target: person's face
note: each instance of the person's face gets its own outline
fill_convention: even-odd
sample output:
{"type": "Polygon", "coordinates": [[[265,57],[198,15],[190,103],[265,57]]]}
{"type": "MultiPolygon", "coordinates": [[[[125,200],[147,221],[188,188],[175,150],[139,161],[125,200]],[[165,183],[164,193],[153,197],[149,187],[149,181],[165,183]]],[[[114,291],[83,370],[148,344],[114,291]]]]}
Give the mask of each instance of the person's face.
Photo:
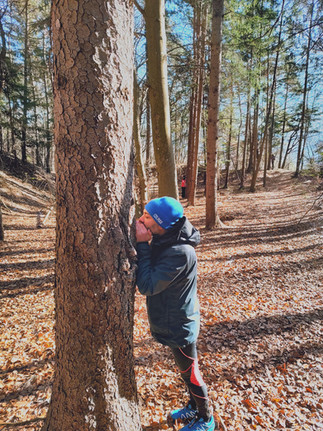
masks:
{"type": "Polygon", "coordinates": [[[146,228],[150,230],[152,234],[162,235],[167,231],[160,226],[157,223],[150,215],[145,209],[144,212],[142,216],[140,217],[139,221],[144,224],[146,228]]]}

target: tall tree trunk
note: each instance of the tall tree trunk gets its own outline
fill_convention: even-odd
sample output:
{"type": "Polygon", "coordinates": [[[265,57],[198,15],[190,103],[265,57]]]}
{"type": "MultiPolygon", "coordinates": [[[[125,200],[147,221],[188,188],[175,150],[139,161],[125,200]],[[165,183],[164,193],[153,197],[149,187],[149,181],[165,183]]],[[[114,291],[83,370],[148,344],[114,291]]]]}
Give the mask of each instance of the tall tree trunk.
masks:
{"type": "Polygon", "coordinates": [[[33,113],[34,119],[33,117],[34,122],[33,126],[34,130],[34,137],[33,141],[34,151],[35,156],[34,159],[34,164],[39,165],[39,146],[38,125],[38,117],[37,110],[36,95],[34,82],[32,73],[30,73],[31,88],[33,99],[33,113]]]}
{"type": "Polygon", "coordinates": [[[235,168],[238,173],[239,171],[239,165],[240,155],[241,137],[241,133],[243,122],[242,106],[241,99],[241,93],[240,86],[238,83],[238,90],[239,110],[239,126],[237,142],[236,153],[236,164],[235,168]]]}
{"type": "Polygon", "coordinates": [[[279,159],[278,168],[282,168],[282,159],[283,155],[284,143],[285,132],[287,120],[287,102],[288,98],[289,86],[288,81],[286,84],[286,88],[284,104],[284,112],[283,117],[282,130],[281,135],[282,133],[280,146],[279,159]]]}
{"type": "Polygon", "coordinates": [[[228,188],[229,173],[230,169],[231,153],[232,132],[233,120],[233,84],[232,80],[233,78],[231,75],[230,90],[230,110],[229,131],[229,135],[227,144],[226,149],[226,156],[225,179],[224,188],[228,188]]]}
{"type": "Polygon", "coordinates": [[[272,110],[271,121],[269,132],[269,138],[268,147],[267,158],[268,156],[267,162],[267,166],[268,170],[269,170],[273,168],[272,164],[273,146],[273,141],[275,129],[275,121],[276,101],[276,86],[275,84],[274,95],[272,110]]]}
{"type": "Polygon", "coordinates": [[[146,99],[146,166],[149,167],[152,158],[151,149],[151,121],[149,95],[149,90],[147,90],[146,99]]]}
{"type": "Polygon", "coordinates": [[[146,29],[148,60],[147,62],[149,86],[149,93],[151,109],[152,128],[154,151],[157,169],[158,179],[159,196],[167,195],[178,199],[177,175],[173,147],[171,140],[170,121],[170,112],[167,75],[167,61],[164,0],[146,0],[145,5],[144,16],[146,23],[146,29]]]}
{"type": "Polygon", "coordinates": [[[208,115],[207,151],[206,186],[206,229],[212,229],[221,222],[218,215],[217,200],[217,184],[218,180],[217,169],[217,151],[219,131],[219,116],[220,94],[220,80],[221,64],[222,42],[222,26],[224,9],[223,0],[213,0],[211,47],[210,81],[209,88],[208,115]]]}
{"type": "Polygon", "coordinates": [[[308,40],[306,52],[305,74],[304,78],[304,82],[303,97],[301,118],[300,125],[300,133],[298,147],[296,166],[296,170],[294,176],[297,177],[299,176],[301,166],[303,150],[302,150],[304,134],[306,117],[307,102],[308,92],[309,66],[310,58],[310,50],[312,39],[312,27],[314,8],[314,0],[313,1],[310,7],[310,18],[308,40]]]}
{"type": "Polygon", "coordinates": [[[28,84],[29,62],[29,18],[28,14],[29,10],[29,0],[25,0],[25,22],[24,45],[24,75],[23,98],[23,116],[22,120],[21,141],[21,160],[26,163],[27,160],[27,126],[28,104],[28,84]]]}
{"type": "Polygon", "coordinates": [[[263,187],[267,186],[266,185],[267,176],[268,164],[268,150],[269,142],[268,136],[267,136],[265,144],[265,156],[264,163],[263,180],[263,187]]]}
{"type": "MultiPolygon", "coordinates": [[[[44,69],[43,78],[44,91],[45,101],[45,110],[46,114],[45,119],[45,138],[46,136],[45,146],[46,150],[45,163],[46,172],[51,172],[50,165],[50,159],[52,147],[52,137],[50,123],[51,125],[50,103],[50,99],[48,86],[47,82],[48,78],[48,73],[51,66],[47,65],[49,67],[44,69]]],[[[44,64],[46,64],[45,41],[43,37],[43,46],[42,55],[44,64]]]]}
{"type": "Polygon", "coordinates": [[[249,165],[247,171],[248,172],[252,172],[254,171],[257,158],[258,150],[258,125],[259,103],[259,92],[260,91],[256,90],[253,115],[252,125],[252,129],[250,142],[250,146],[249,165]]]}
{"type": "Polygon", "coordinates": [[[0,61],[0,94],[2,91],[5,80],[6,74],[6,55],[7,51],[6,46],[6,37],[2,22],[2,17],[3,19],[5,11],[0,17],[0,38],[1,42],[0,61]]]}
{"type": "Polygon", "coordinates": [[[195,203],[196,186],[198,170],[198,152],[200,140],[201,117],[203,98],[204,74],[205,52],[206,25],[207,17],[207,5],[199,1],[194,8],[194,30],[195,28],[193,65],[194,65],[193,76],[193,82],[190,112],[190,120],[187,165],[187,198],[189,204],[194,205],[195,203]]]}
{"type": "Polygon", "coordinates": [[[284,169],[287,161],[287,157],[290,153],[291,152],[293,147],[292,142],[292,141],[295,136],[297,132],[295,131],[290,135],[289,139],[285,153],[282,164],[282,169],[284,169]]]}
{"type": "Polygon", "coordinates": [[[54,134],[56,149],[57,238],[56,243],[56,361],[51,403],[43,431],[80,431],[103,430],[118,431],[141,430],[134,371],[133,348],[134,281],[133,250],[130,240],[129,224],[133,213],[131,208],[133,172],[132,124],[133,70],[133,30],[132,1],[116,0],[104,8],[101,0],[80,0],[76,3],[54,0],[52,7],[54,74],[54,134]]]}
{"type": "MultiPolygon", "coordinates": [[[[264,131],[260,145],[259,152],[253,172],[250,188],[250,192],[254,192],[256,188],[256,184],[258,173],[259,173],[260,165],[266,141],[268,139],[267,134],[270,122],[270,118],[271,116],[274,98],[274,92],[276,85],[276,80],[280,48],[281,34],[281,30],[280,30],[277,47],[272,82],[269,98],[269,103],[267,108],[264,131]]],[[[283,0],[281,7],[281,22],[282,22],[285,3],[285,0],[283,0]]]]}
{"type": "MultiPolygon", "coordinates": [[[[271,169],[271,158],[273,150],[274,124],[275,126],[275,108],[276,94],[277,86],[276,81],[275,81],[273,89],[274,93],[273,98],[274,99],[273,106],[272,110],[273,110],[272,114],[270,132],[269,146],[268,153],[268,169],[271,169]]],[[[284,10],[285,0],[284,0],[282,4],[282,6],[280,14],[279,31],[276,56],[276,61],[278,65],[278,61],[281,49],[281,42],[282,38],[283,26],[284,10]]]]}
{"type": "Polygon", "coordinates": [[[247,102],[246,118],[245,127],[245,136],[243,148],[243,155],[242,160],[241,175],[240,188],[244,188],[245,173],[246,169],[246,165],[247,147],[249,139],[249,133],[250,111],[250,85],[248,85],[247,102]]]}
{"type": "Polygon", "coordinates": [[[10,131],[11,145],[11,149],[10,149],[8,144],[8,152],[12,152],[16,150],[15,148],[16,144],[15,131],[15,125],[13,108],[11,98],[9,94],[8,97],[8,107],[9,117],[10,131]]]}
{"type": "Polygon", "coordinates": [[[133,134],[135,146],[135,153],[136,169],[138,177],[139,183],[139,197],[141,213],[142,214],[144,210],[144,207],[147,202],[147,187],[146,176],[144,167],[142,159],[142,150],[140,140],[140,127],[139,104],[139,87],[138,85],[135,70],[134,73],[134,122],[133,126],[134,130],[133,134]]]}

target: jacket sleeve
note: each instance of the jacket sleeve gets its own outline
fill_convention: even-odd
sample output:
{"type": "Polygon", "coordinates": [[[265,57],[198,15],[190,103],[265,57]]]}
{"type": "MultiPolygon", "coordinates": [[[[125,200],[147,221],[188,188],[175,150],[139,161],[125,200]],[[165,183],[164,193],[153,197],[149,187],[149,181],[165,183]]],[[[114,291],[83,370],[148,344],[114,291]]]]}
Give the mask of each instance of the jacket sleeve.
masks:
{"type": "Polygon", "coordinates": [[[151,251],[148,243],[138,243],[137,248],[138,261],[137,278],[136,283],[141,294],[148,296],[156,295],[160,293],[171,286],[181,275],[187,266],[186,261],[187,260],[185,254],[181,253],[174,253],[171,249],[167,249],[167,255],[161,255],[156,265],[152,266],[151,263],[151,251]]]}

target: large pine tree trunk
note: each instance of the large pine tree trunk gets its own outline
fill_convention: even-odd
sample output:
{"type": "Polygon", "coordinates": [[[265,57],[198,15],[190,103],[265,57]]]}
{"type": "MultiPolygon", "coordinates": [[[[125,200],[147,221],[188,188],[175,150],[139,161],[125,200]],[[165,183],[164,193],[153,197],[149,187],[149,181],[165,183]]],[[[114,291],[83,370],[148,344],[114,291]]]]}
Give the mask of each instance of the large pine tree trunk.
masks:
{"type": "Polygon", "coordinates": [[[207,153],[206,186],[206,228],[211,229],[220,223],[219,219],[217,205],[217,148],[219,132],[219,125],[220,85],[221,60],[222,44],[223,0],[213,0],[212,30],[211,45],[211,58],[210,75],[208,111],[207,153]]]}
{"type": "Polygon", "coordinates": [[[164,0],[146,0],[144,15],[146,23],[147,52],[148,56],[147,62],[148,70],[149,92],[151,111],[152,130],[154,151],[158,177],[159,196],[166,195],[178,198],[177,178],[173,146],[171,141],[169,97],[168,93],[167,70],[166,34],[165,27],[165,11],[164,0]]]}
{"type": "Polygon", "coordinates": [[[129,228],[133,173],[132,132],[133,58],[132,38],[133,34],[132,1],[118,0],[106,3],[99,0],[71,2],[55,0],[52,7],[53,46],[54,60],[54,104],[57,186],[57,232],[56,255],[56,364],[51,403],[43,431],[87,431],[94,430],[125,431],[141,429],[136,390],[133,356],[133,324],[134,270],[132,266],[133,249],[129,237],[129,228]]]}

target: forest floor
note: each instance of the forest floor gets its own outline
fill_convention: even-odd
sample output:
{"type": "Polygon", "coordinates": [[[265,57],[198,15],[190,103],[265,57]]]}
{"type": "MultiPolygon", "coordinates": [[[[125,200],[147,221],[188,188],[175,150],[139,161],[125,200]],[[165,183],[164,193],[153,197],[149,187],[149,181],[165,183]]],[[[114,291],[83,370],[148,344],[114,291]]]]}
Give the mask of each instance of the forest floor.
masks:
{"type": "MultiPolygon", "coordinates": [[[[235,186],[219,193],[219,211],[226,228],[205,231],[205,200],[202,193],[198,194],[195,207],[186,207],[186,200],[182,201],[186,214],[195,226],[200,229],[202,240],[197,249],[198,261],[198,285],[201,308],[201,330],[199,340],[200,368],[209,389],[210,399],[221,430],[323,430],[323,211],[322,192],[317,181],[292,178],[292,172],[277,170],[269,172],[266,188],[259,186],[256,192],[241,191],[235,186]]],[[[4,204],[3,213],[6,240],[0,244],[0,380],[0,430],[39,430],[49,404],[53,371],[54,345],[54,302],[53,298],[55,222],[52,212],[41,230],[36,228],[37,212],[52,207],[52,197],[47,193],[0,172],[1,198],[4,204]]],[[[186,396],[168,350],[154,342],[149,334],[144,298],[138,294],[135,303],[135,352],[137,382],[141,403],[143,430],[178,430],[180,425],[168,426],[166,419],[167,413],[186,402],[186,396]]]]}

